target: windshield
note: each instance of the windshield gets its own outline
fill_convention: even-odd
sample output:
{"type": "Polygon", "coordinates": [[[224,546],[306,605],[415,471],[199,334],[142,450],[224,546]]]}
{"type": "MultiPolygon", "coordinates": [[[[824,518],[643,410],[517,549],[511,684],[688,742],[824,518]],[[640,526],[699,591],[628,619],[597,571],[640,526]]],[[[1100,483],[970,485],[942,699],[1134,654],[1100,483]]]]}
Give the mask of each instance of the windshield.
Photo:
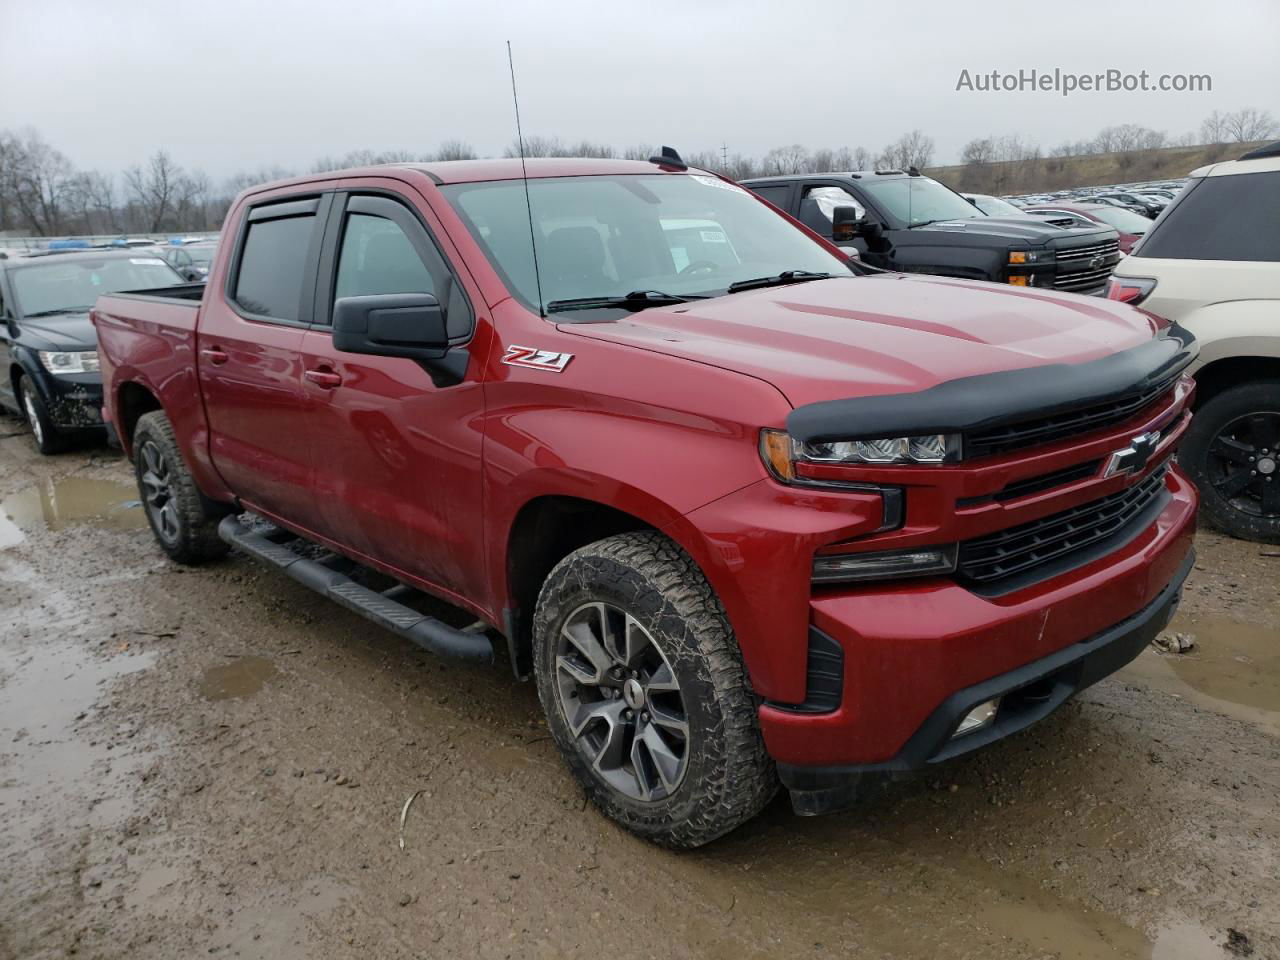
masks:
{"type": "Polygon", "coordinates": [[[183,282],[182,278],[160,258],[149,256],[131,256],[117,258],[61,260],[54,256],[39,265],[24,266],[12,271],[13,290],[22,315],[27,316],[46,313],[88,311],[100,294],[167,286],[183,282]]]}
{"type": "MultiPolygon", "coordinates": [[[[528,181],[543,304],[577,298],[622,296],[635,291],[659,291],[680,296],[723,295],[732,283],[790,271],[811,271],[851,277],[853,270],[744,189],[709,176],[655,174],[541,178],[528,181]]],[[[448,185],[441,188],[506,283],[525,304],[536,308],[538,297],[531,254],[531,233],[523,183],[517,180],[448,185]]]]}
{"type": "Polygon", "coordinates": [[[194,246],[182,248],[190,255],[192,261],[197,264],[203,266],[209,266],[216,251],[216,247],[208,246],[204,247],[194,246]]]}
{"type": "Polygon", "coordinates": [[[1021,209],[1005,200],[994,197],[976,197],[976,206],[984,213],[990,216],[1007,217],[1011,216],[1020,217],[1027,216],[1021,209]]]}
{"type": "Polygon", "coordinates": [[[1134,234],[1144,234],[1151,225],[1152,221],[1139,214],[1124,208],[1100,205],[1097,209],[1091,211],[1092,215],[1123,233],[1134,234]]]}
{"type": "Polygon", "coordinates": [[[892,179],[880,179],[866,177],[858,184],[893,217],[908,227],[938,220],[966,219],[984,216],[982,212],[960,196],[936,181],[923,177],[896,177],[892,179]]]}

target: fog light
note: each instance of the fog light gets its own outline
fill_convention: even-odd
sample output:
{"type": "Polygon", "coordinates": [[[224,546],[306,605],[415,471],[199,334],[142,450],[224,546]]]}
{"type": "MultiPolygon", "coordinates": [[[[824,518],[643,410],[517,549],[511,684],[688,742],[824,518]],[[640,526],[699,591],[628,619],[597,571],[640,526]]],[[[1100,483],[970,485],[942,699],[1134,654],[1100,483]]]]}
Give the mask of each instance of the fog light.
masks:
{"type": "Polygon", "coordinates": [[[987,727],[993,723],[1001,700],[997,697],[981,703],[973,708],[964,716],[952,738],[957,738],[987,727]]]}

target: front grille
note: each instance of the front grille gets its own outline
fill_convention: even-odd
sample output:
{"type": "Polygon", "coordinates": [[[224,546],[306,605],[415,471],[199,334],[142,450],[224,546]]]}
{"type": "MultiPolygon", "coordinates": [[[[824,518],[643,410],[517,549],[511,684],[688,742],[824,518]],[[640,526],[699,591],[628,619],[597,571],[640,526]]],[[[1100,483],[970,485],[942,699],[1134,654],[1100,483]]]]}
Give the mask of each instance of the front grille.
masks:
{"type": "Polygon", "coordinates": [[[1117,239],[1113,239],[1085,246],[1057,250],[1056,257],[1058,263],[1086,260],[1098,255],[1108,257],[1118,254],[1119,244],[1117,239]]]}
{"type": "Polygon", "coordinates": [[[1140,483],[1117,493],[1068,510],[960,544],[957,571],[961,579],[973,584],[987,586],[1021,575],[1025,575],[1123,534],[1126,527],[1155,502],[1164,489],[1168,466],[1167,462],[1140,483]]]}
{"type": "Polygon", "coordinates": [[[1122,422],[1152,404],[1172,388],[1179,375],[1175,374],[1146,390],[1134,393],[1114,401],[1092,405],[1076,410],[964,434],[964,457],[970,459],[1019,450],[1064,439],[1122,422]]]}
{"type": "Polygon", "coordinates": [[[1116,264],[1112,263],[1102,267],[1070,273],[1056,273],[1053,284],[1055,289],[1071,292],[1078,292],[1089,291],[1102,288],[1110,276],[1116,264]]]}

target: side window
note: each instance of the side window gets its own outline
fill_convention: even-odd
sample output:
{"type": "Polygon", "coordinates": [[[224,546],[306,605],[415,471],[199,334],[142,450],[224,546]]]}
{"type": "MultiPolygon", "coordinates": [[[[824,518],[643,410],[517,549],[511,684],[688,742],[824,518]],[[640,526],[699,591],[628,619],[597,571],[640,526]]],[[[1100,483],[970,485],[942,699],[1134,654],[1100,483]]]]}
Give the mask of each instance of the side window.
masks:
{"type": "Polygon", "coordinates": [[[1261,172],[1203,178],[1183,191],[1144,238],[1141,250],[1142,258],[1159,259],[1218,260],[1266,262],[1280,262],[1280,173],[1261,172]]]}
{"type": "Polygon", "coordinates": [[[799,219],[808,227],[823,236],[830,237],[833,233],[834,209],[839,206],[853,206],[857,211],[859,216],[865,216],[865,209],[852,194],[839,186],[827,185],[805,187],[802,197],[799,219]]]}
{"type": "Polygon", "coordinates": [[[471,332],[472,314],[461,284],[457,282],[431,236],[407,206],[386,196],[353,195],[347,200],[343,229],[337,252],[337,262],[330,305],[342,298],[383,294],[421,293],[435,296],[445,310],[446,325],[451,341],[464,340],[471,332]]]}
{"type": "Polygon", "coordinates": [[[436,294],[435,281],[402,228],[391,220],[369,214],[353,213],[348,216],[339,259],[334,299],[377,294],[414,293],[436,294]]]}
{"type": "Polygon", "coordinates": [[[302,215],[251,220],[246,232],[232,295],[235,302],[242,310],[258,316],[281,320],[298,321],[303,287],[316,218],[313,204],[306,204],[312,207],[311,211],[302,215]]]}
{"type": "Polygon", "coordinates": [[[763,185],[750,187],[753,193],[785,212],[789,212],[787,208],[791,188],[791,184],[776,184],[774,185],[763,185]]]}

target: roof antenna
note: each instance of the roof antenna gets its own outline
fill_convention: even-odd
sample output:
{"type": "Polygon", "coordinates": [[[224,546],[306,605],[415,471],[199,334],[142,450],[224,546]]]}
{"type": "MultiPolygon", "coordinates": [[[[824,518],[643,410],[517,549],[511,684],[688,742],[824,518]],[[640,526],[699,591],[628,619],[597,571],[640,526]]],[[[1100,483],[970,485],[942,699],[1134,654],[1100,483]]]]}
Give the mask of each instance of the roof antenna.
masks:
{"type": "Polygon", "coordinates": [[[656,164],[660,166],[678,170],[685,170],[689,169],[688,164],[683,160],[675,149],[669,146],[662,146],[660,155],[648,157],[648,162],[656,164]]]}
{"type": "Polygon", "coordinates": [[[532,212],[518,102],[511,43],[508,39],[507,44],[509,65],[511,77],[517,127],[517,140],[521,164],[523,185],[525,194],[530,233],[532,257],[538,303],[539,316],[545,317],[536,249],[535,230],[532,212]]]}

